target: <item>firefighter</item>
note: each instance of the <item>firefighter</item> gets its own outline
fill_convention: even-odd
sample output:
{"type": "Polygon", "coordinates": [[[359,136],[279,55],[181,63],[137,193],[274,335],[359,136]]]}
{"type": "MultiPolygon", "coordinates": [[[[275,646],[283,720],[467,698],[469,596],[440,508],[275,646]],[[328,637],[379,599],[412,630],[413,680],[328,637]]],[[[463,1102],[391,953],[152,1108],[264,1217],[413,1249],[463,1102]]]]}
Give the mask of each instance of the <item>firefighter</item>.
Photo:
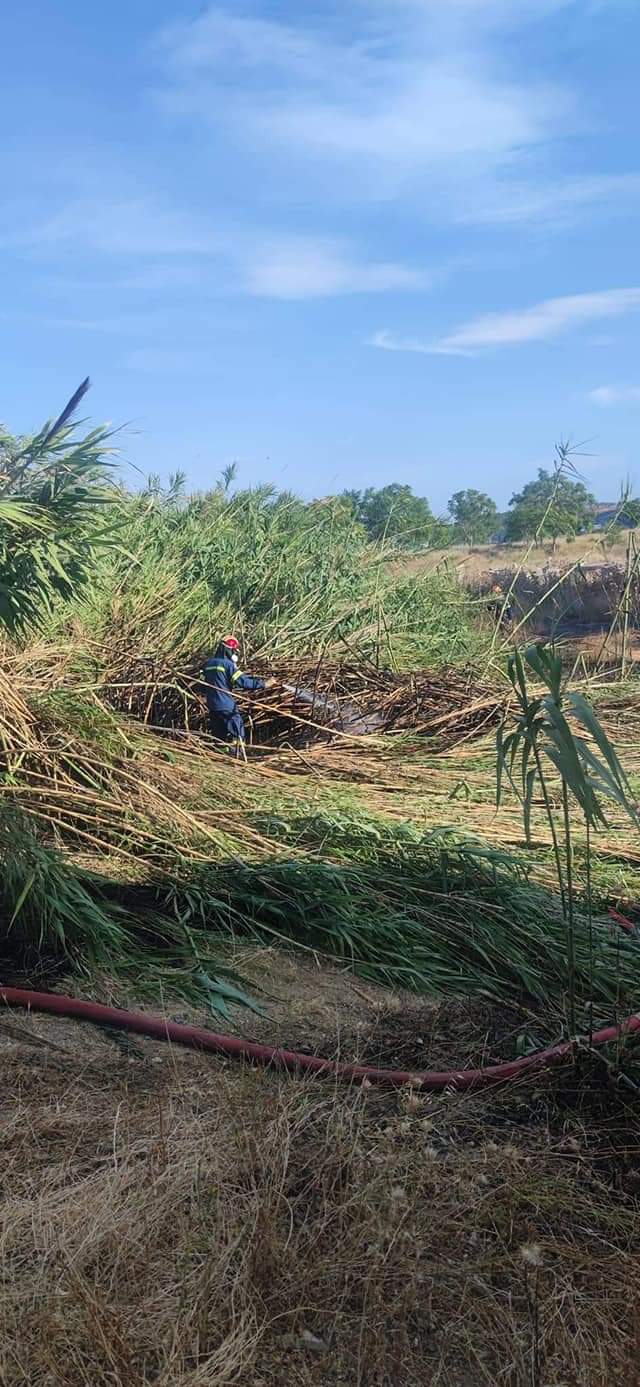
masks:
{"type": "Polygon", "coordinates": [[[245,738],[245,727],[243,718],[233,694],[234,690],[255,691],[266,688],[264,680],[241,673],[238,668],[239,641],[233,636],[226,636],[220,642],[215,652],[204,665],[203,674],[211,731],[216,738],[235,747],[237,752],[243,751],[245,738]]]}
{"type": "Polygon", "coordinates": [[[504,604],[504,593],[502,587],[498,584],[493,584],[491,591],[492,600],[490,608],[499,624],[503,626],[510,624],[513,618],[513,608],[510,603],[504,604]]]}

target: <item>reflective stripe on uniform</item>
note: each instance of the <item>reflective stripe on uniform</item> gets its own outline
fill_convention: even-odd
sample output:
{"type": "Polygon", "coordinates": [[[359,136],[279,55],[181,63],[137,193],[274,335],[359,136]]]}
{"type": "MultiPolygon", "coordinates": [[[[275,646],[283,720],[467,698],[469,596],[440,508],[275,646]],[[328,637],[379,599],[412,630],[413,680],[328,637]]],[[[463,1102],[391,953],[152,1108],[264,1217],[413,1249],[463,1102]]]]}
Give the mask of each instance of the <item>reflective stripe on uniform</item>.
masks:
{"type": "Polygon", "coordinates": [[[236,680],[242,677],[242,673],[240,670],[236,670],[231,677],[232,684],[236,682],[236,680]]]}
{"type": "Polygon", "coordinates": [[[221,672],[226,673],[226,667],[222,664],[209,664],[204,667],[204,671],[221,672]]]}

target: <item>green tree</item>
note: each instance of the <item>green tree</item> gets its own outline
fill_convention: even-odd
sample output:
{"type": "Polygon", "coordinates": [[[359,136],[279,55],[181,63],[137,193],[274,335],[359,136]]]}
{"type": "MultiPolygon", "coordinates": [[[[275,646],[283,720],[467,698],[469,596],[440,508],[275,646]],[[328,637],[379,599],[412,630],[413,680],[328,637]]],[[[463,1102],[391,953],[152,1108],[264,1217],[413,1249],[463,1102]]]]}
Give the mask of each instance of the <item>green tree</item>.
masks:
{"type": "Polygon", "coordinates": [[[348,491],[343,494],[345,500],[349,501],[356,517],[364,526],[372,539],[389,539],[403,547],[411,548],[431,541],[436,522],[427,499],[414,495],[411,486],[393,483],[379,489],[370,487],[362,491],[348,491]]]}
{"type": "Polygon", "coordinates": [[[486,494],[472,488],[468,488],[454,493],[448,504],[448,510],[451,516],[457,537],[470,544],[486,541],[498,529],[499,523],[498,511],[494,501],[486,494]]]}
{"type": "Polygon", "coordinates": [[[506,536],[508,540],[539,539],[551,538],[555,542],[560,535],[575,535],[592,528],[595,499],[582,482],[573,480],[561,467],[552,472],[539,468],[537,479],[528,483],[520,493],[515,493],[511,499],[506,519],[506,536]]]}

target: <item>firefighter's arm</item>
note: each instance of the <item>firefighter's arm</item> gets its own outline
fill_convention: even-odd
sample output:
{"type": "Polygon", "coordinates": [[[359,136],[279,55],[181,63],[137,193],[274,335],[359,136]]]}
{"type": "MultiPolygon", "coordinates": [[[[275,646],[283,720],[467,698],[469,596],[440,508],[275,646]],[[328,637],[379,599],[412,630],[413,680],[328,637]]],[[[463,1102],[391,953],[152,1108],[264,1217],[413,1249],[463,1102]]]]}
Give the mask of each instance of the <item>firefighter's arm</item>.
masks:
{"type": "Polygon", "coordinates": [[[259,678],[250,676],[242,673],[236,670],[232,677],[232,685],[234,689],[238,689],[244,691],[257,691],[265,688],[265,681],[259,678]]]}

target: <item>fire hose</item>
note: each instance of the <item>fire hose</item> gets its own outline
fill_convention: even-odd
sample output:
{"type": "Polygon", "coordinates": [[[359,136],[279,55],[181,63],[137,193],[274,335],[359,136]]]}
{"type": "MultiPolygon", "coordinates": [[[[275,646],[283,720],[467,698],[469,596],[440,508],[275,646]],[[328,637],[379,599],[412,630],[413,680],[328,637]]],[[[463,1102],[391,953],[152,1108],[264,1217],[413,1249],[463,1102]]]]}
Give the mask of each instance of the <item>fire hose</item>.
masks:
{"type": "MultiPolygon", "coordinates": [[[[199,1051],[240,1059],[297,1074],[312,1073],[354,1083],[376,1084],[396,1088],[408,1085],[423,1091],[462,1090],[476,1089],[512,1081],[570,1058],[575,1053],[576,1042],[568,1040],[514,1060],[476,1069],[416,1072],[393,1070],[331,1060],[317,1056],[295,1052],[137,1012],[133,1012],[55,993],[43,993],[9,987],[0,987],[0,1004],[67,1017],[120,1031],[129,1031],[199,1051]]],[[[625,1035],[640,1032],[640,1015],[634,1015],[620,1024],[602,1029],[589,1037],[590,1047],[600,1047],[620,1040],[625,1035]]]]}

